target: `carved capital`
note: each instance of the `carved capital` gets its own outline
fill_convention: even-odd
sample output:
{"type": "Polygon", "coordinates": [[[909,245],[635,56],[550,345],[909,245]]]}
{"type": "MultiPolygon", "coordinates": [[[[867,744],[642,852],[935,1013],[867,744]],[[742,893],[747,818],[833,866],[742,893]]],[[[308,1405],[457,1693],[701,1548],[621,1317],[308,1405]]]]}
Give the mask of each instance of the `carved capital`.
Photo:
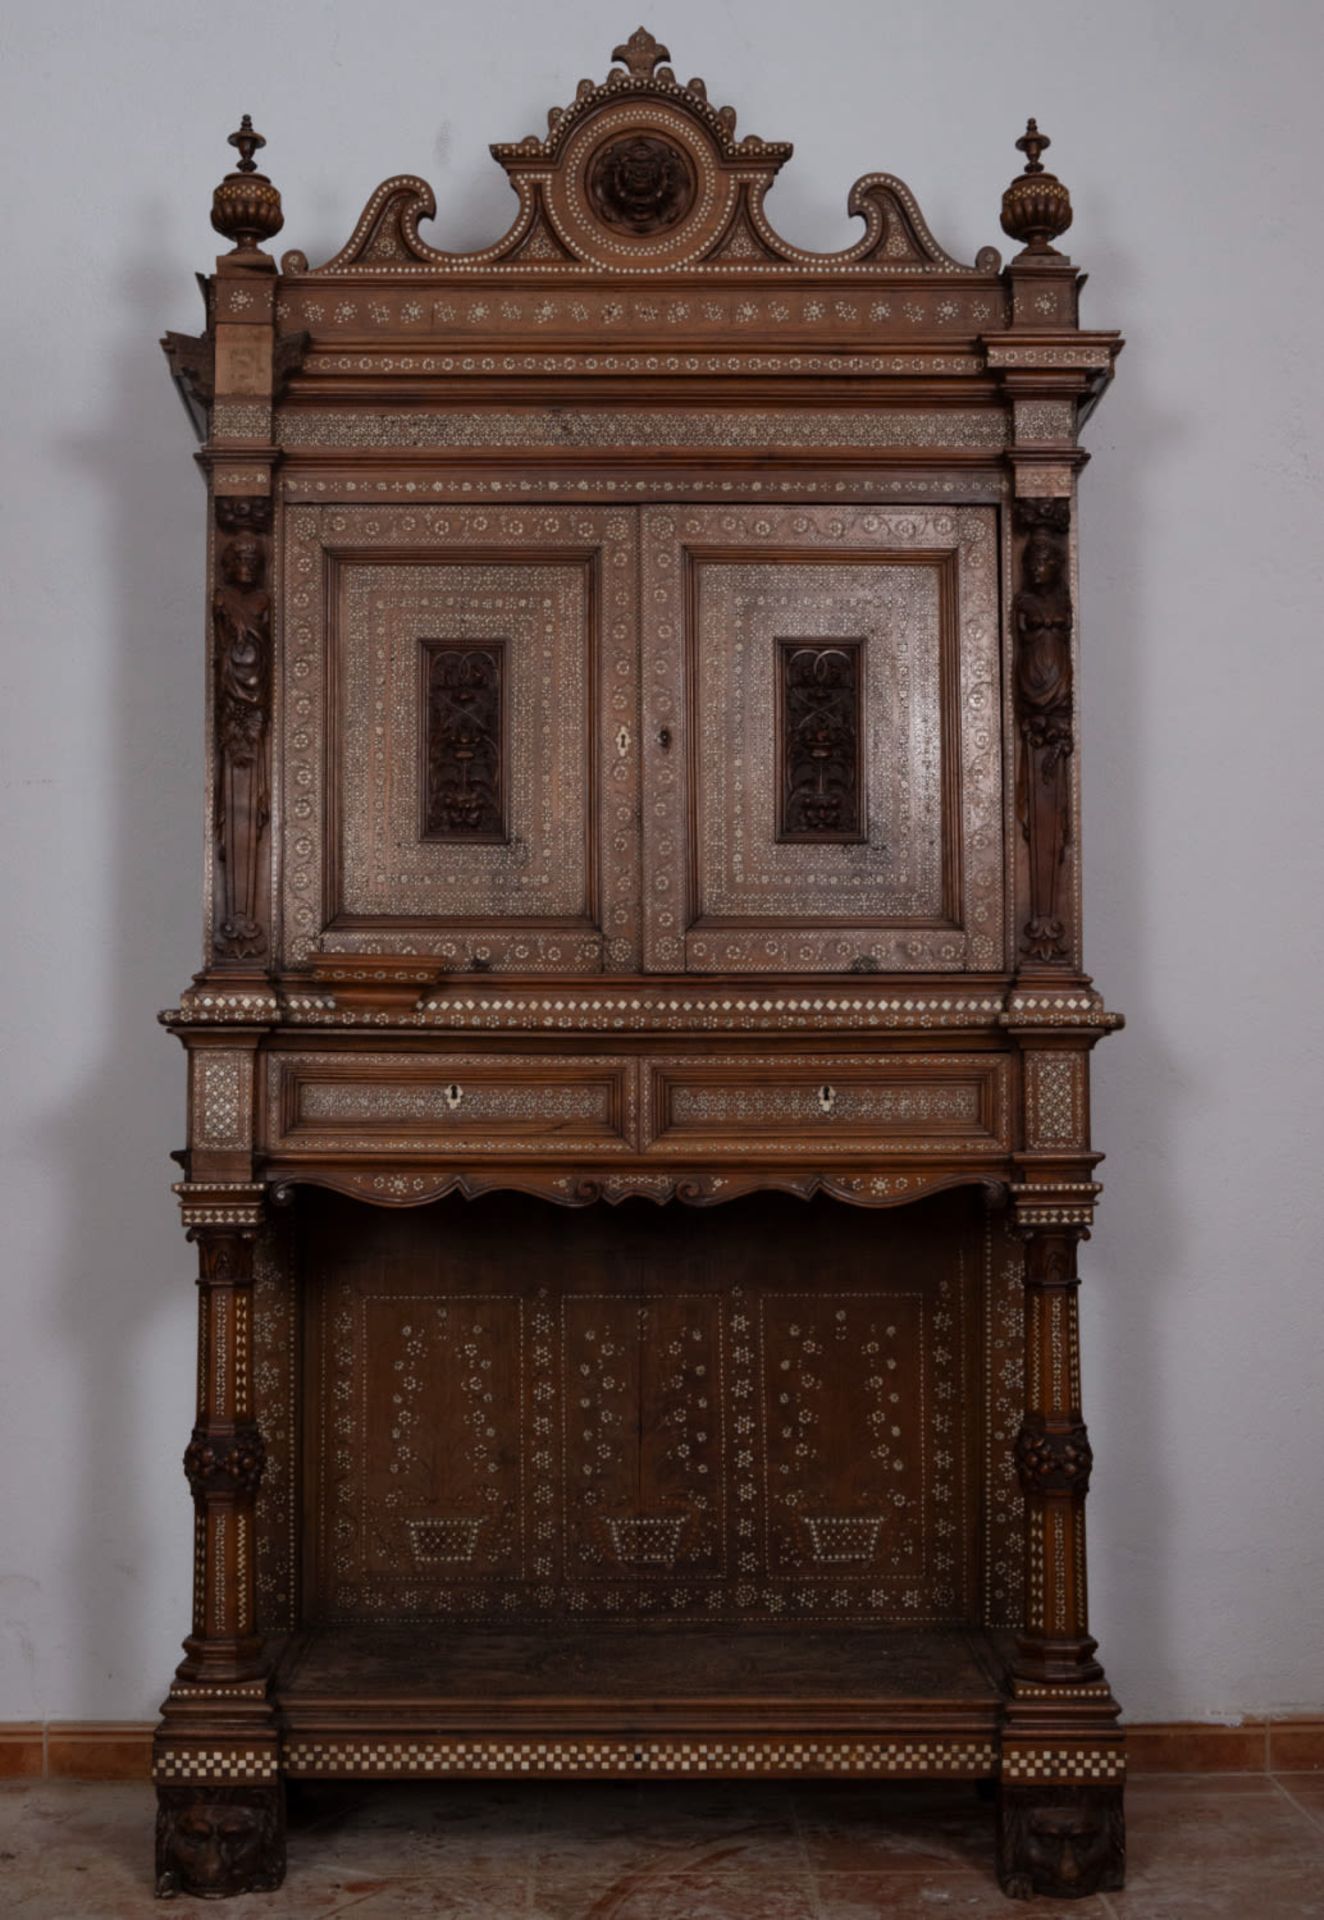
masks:
{"type": "Polygon", "coordinates": [[[191,1226],[187,1237],[197,1245],[199,1262],[199,1283],[205,1286],[227,1286],[242,1285],[251,1280],[254,1229],[227,1225],[223,1227],[207,1226],[191,1226]]]}
{"type": "Polygon", "coordinates": [[[1087,1430],[1082,1422],[1065,1429],[1050,1429],[1028,1419],[1021,1427],[1015,1446],[1015,1457],[1021,1485],[1027,1494],[1071,1493],[1083,1496],[1088,1490],[1093,1458],[1087,1430]]]}
{"type": "Polygon", "coordinates": [[[218,1436],[196,1428],[184,1455],[184,1471],[195,1499],[213,1493],[257,1494],[265,1466],[266,1450],[261,1433],[254,1425],[218,1436]]]}

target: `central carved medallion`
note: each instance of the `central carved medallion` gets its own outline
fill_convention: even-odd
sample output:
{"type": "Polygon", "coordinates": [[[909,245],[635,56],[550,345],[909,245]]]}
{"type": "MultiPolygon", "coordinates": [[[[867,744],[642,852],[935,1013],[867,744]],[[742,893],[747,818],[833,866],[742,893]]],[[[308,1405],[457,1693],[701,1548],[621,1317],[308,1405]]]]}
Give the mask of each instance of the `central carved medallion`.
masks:
{"type": "Polygon", "coordinates": [[[505,839],[503,716],[505,642],[498,640],[482,645],[441,639],[422,642],[424,678],[423,838],[492,841],[505,839]]]}
{"type": "Polygon", "coordinates": [[[778,643],[780,673],[778,691],[781,772],[778,835],[781,841],[824,842],[858,841],[864,837],[864,814],[860,775],[861,702],[863,643],[860,639],[816,641],[781,639],[778,643]]]}
{"type": "Polygon", "coordinates": [[[642,236],[674,227],[689,212],[695,197],[695,179],[688,159],[679,147],[658,136],[639,134],[615,140],[598,151],[588,167],[585,184],[589,202],[600,219],[610,227],[642,236]]]}

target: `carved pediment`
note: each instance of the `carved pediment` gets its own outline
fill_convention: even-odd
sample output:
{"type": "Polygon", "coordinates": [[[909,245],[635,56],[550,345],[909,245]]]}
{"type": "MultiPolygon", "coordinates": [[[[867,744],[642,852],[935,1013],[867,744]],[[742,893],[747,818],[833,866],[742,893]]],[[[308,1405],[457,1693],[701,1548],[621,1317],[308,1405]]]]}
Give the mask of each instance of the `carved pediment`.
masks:
{"type": "Polygon", "coordinates": [[[906,185],[887,173],[871,173],[854,183],[847,210],[865,221],[865,234],[852,245],[832,253],[807,252],[782,239],[767,219],[763,199],[793,147],[749,134],[737,138],[734,108],[713,106],[701,78],[680,82],[667,62],[670,52],[641,27],[613,51],[614,64],[604,81],[581,80],[570,105],[549,110],[547,133],[491,147],[519,198],[519,211],[505,235],[488,249],[452,254],[423,240],[419,224],[436,216],[432,188],[416,176],[396,176],[375,190],[345,247],[315,270],[302,252],[288,252],[282,263],[286,275],[388,274],[417,264],[446,272],[600,270],[634,275],[701,268],[724,274],[761,271],[887,274],[998,272],[1001,260],[995,248],[983,249],[972,268],[939,247],[906,185]]]}

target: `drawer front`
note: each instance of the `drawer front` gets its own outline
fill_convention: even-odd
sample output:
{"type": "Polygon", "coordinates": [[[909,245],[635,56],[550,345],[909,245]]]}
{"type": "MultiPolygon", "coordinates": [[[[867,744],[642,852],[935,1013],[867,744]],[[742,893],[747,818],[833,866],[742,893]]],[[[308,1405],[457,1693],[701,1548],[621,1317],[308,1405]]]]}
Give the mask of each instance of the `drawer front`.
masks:
{"type": "Polygon", "coordinates": [[[656,1153],[732,1155],[866,1154],[873,1151],[934,1152],[1005,1152],[1008,1142],[1007,1061],[1000,1056],[824,1056],[790,1065],[744,1058],[662,1060],[651,1065],[644,1109],[648,1149],[656,1153]]]}
{"type": "Polygon", "coordinates": [[[374,1055],[278,1054],[268,1061],[266,1147],[273,1153],[435,1154],[624,1152],[637,1137],[632,1063],[616,1058],[389,1054],[374,1055]]]}

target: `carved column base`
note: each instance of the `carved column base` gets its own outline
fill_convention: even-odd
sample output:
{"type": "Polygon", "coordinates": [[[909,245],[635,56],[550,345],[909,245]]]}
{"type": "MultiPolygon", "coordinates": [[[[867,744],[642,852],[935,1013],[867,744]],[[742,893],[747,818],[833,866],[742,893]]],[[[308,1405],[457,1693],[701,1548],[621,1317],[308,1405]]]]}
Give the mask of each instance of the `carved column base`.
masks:
{"type": "Polygon", "coordinates": [[[1013,1785],[1004,1780],[999,1787],[997,1821],[997,1872],[1002,1889],[1009,1897],[1020,1899],[1041,1895],[1061,1900],[1088,1897],[1096,1893],[1120,1890],[1124,1886],[1125,1830],[1121,1785],[1068,1784],[1013,1785]]]}
{"type": "Polygon", "coordinates": [[[202,1683],[177,1677],[164,1704],[154,1743],[153,1774],[158,1790],[157,1847],[157,1894],[187,1893],[211,1899],[278,1887],[284,1875],[285,1802],[279,1770],[279,1732],[266,1678],[232,1683],[202,1683]]]}
{"type": "Polygon", "coordinates": [[[163,1898],[183,1893],[211,1900],[274,1890],[282,1884],[285,1872],[285,1814],[283,1785],[278,1781],[260,1786],[198,1784],[159,1786],[156,1831],[156,1893],[163,1898]]]}

